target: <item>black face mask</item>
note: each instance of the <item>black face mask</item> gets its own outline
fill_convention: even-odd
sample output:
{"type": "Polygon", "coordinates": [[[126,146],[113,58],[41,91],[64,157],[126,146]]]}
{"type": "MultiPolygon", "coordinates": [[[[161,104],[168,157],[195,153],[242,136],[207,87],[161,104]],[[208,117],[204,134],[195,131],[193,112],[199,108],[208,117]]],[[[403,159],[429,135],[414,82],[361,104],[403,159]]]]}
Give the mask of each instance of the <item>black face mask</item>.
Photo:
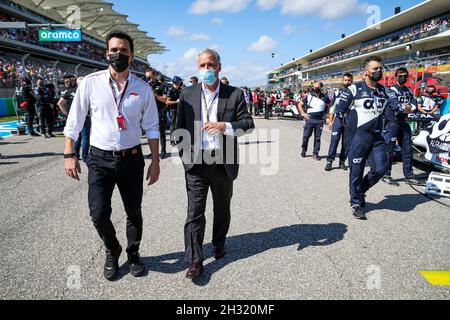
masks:
{"type": "Polygon", "coordinates": [[[314,91],[314,93],[319,94],[321,93],[321,89],[319,88],[315,88],[314,91]]]}
{"type": "Polygon", "coordinates": [[[402,85],[406,84],[408,76],[404,75],[406,76],[398,76],[397,81],[400,85],[402,85]]]}
{"type": "Polygon", "coordinates": [[[383,73],[382,70],[378,70],[380,71],[377,71],[373,73],[369,76],[372,81],[376,82],[380,81],[383,77],[383,73]]]}
{"type": "Polygon", "coordinates": [[[109,57],[109,63],[114,70],[119,73],[123,72],[129,68],[129,56],[120,53],[116,53],[114,54],[110,54],[109,57]]]}

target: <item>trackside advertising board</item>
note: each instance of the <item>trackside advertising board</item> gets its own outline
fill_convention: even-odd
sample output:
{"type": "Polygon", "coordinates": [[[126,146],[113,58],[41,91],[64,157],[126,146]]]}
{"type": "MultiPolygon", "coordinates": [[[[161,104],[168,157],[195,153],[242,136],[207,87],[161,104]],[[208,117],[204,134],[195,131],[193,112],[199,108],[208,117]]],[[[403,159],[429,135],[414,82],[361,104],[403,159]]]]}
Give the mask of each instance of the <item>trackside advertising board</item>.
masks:
{"type": "Polygon", "coordinates": [[[81,30],[72,30],[68,29],[54,30],[42,29],[40,30],[39,31],[39,41],[42,42],[81,42],[82,40],[82,35],[81,30]]]}

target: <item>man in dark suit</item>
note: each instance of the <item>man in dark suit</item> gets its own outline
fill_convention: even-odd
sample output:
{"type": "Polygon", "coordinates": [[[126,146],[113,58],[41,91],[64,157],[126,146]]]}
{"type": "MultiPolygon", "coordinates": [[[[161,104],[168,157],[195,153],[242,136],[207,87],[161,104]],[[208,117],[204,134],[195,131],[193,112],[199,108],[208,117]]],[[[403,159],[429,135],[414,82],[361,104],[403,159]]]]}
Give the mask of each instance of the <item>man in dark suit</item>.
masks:
{"type": "Polygon", "coordinates": [[[193,279],[201,275],[203,271],[203,252],[202,248],[206,224],[205,211],[208,191],[210,187],[213,197],[214,213],[212,242],[214,247],[214,258],[219,259],[225,255],[225,242],[230,223],[230,206],[233,190],[233,181],[237,178],[239,169],[237,137],[250,132],[254,127],[253,119],[248,112],[243,92],[237,88],[221,84],[219,80],[219,74],[221,70],[220,55],[213,50],[205,49],[198,56],[199,79],[202,83],[183,89],[179,100],[178,116],[175,135],[178,139],[178,148],[185,170],[188,204],[187,220],[184,228],[186,260],[192,264],[186,274],[187,278],[193,279]]]}

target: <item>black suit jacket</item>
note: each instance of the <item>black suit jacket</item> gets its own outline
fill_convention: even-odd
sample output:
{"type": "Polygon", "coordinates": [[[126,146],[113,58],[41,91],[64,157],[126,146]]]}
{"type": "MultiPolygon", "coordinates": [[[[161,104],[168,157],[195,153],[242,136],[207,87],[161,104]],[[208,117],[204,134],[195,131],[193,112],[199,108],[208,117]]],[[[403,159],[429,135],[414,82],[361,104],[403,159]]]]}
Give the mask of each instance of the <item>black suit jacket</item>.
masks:
{"type": "MultiPolygon", "coordinates": [[[[227,136],[222,135],[223,141],[221,156],[222,163],[224,164],[228,177],[233,180],[237,179],[239,168],[239,161],[237,137],[246,133],[250,133],[254,128],[254,123],[251,115],[249,114],[243,92],[237,88],[220,84],[218,105],[217,112],[217,122],[230,122],[237,136],[227,136]],[[230,151],[234,152],[230,155],[230,151]]],[[[202,110],[202,83],[185,88],[180,95],[177,120],[176,129],[184,129],[189,132],[191,139],[191,151],[190,162],[183,160],[184,167],[186,171],[192,168],[201,153],[200,149],[202,144],[201,120],[202,110]]],[[[180,155],[183,159],[183,150],[180,150],[180,155]]],[[[181,138],[178,143],[182,142],[181,138]]]]}

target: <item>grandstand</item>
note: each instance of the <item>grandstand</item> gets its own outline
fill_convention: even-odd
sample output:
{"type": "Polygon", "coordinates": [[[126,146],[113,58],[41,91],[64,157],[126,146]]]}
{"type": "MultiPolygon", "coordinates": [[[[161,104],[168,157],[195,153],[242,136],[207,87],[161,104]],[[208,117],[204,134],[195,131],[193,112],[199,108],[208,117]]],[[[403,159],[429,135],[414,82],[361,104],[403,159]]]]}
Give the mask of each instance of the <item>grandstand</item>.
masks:
{"type": "MultiPolygon", "coordinates": [[[[268,89],[281,89],[288,88],[295,91],[312,86],[315,80],[322,81],[326,87],[331,88],[340,87],[341,75],[346,72],[354,73],[355,81],[362,80],[362,63],[368,56],[377,55],[383,58],[386,66],[385,77],[382,81],[386,85],[391,85],[395,82],[393,72],[398,66],[405,66],[409,69],[411,76],[407,85],[411,87],[417,95],[426,82],[435,84],[442,93],[444,97],[448,98],[448,87],[450,80],[450,0],[431,0],[422,3],[407,10],[395,14],[389,18],[380,22],[376,29],[372,26],[359,31],[349,36],[342,35],[341,39],[324,47],[281,65],[268,73],[268,89]]],[[[447,102],[447,110],[450,105],[447,102]]]]}
{"type": "Polygon", "coordinates": [[[147,58],[148,54],[155,54],[167,51],[164,47],[135,24],[128,21],[127,16],[113,10],[113,4],[100,0],[0,0],[0,22],[25,22],[29,24],[57,24],[78,23],[70,18],[75,8],[79,9],[80,17],[78,28],[82,30],[82,42],[40,42],[38,35],[39,28],[32,26],[26,29],[0,29],[0,116],[13,114],[13,98],[16,88],[20,86],[20,78],[26,75],[35,83],[39,77],[55,84],[61,83],[63,75],[71,74],[81,76],[103,69],[107,68],[105,38],[108,32],[113,30],[122,30],[131,35],[135,42],[135,57],[132,67],[133,72],[143,76],[148,65],[147,58]]]}

